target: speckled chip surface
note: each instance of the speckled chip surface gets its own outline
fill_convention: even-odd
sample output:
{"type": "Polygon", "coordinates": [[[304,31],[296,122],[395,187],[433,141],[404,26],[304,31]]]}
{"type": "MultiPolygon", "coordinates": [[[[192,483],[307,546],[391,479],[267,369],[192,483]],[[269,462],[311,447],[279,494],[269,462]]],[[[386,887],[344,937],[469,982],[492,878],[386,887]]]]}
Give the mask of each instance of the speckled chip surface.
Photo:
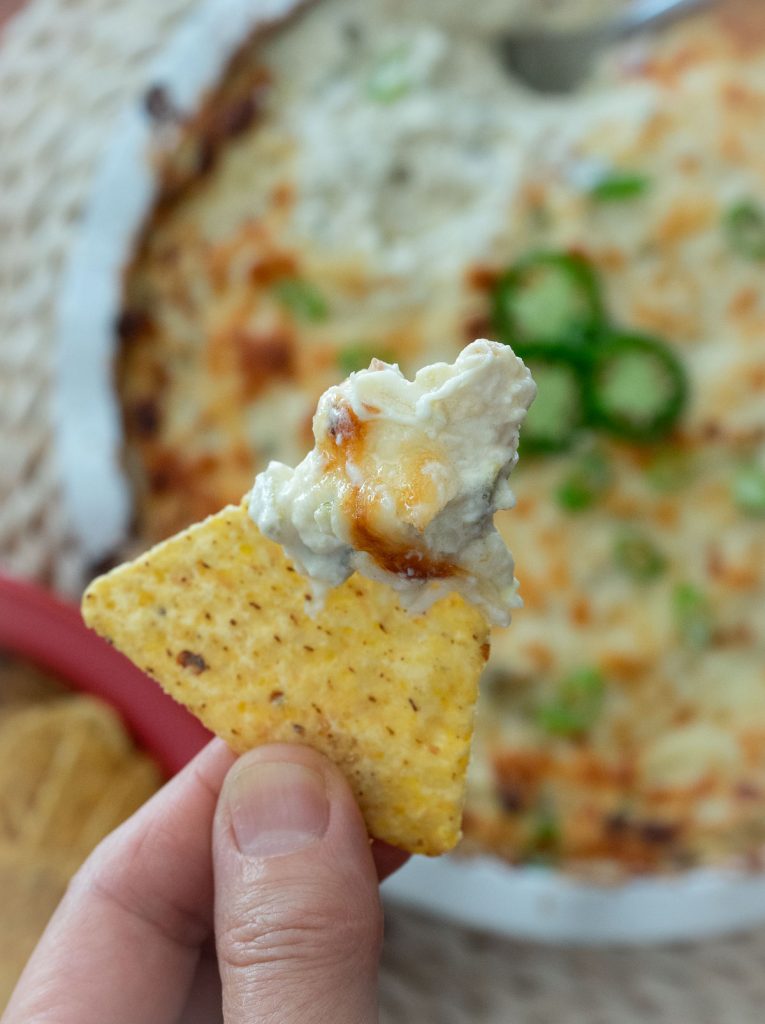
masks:
{"type": "Polygon", "coordinates": [[[308,743],[330,757],[345,772],[365,817],[370,834],[411,852],[436,855],[453,848],[459,837],[478,679],[489,652],[488,628],[478,612],[455,594],[443,599],[422,615],[413,616],[399,607],[394,591],[384,585],[355,575],[330,593],[314,618],[306,612],[310,590],[277,545],[262,536],[242,506],[231,506],[95,581],[84,595],[83,614],[89,626],[105,637],[238,752],[275,740],[308,743]]]}

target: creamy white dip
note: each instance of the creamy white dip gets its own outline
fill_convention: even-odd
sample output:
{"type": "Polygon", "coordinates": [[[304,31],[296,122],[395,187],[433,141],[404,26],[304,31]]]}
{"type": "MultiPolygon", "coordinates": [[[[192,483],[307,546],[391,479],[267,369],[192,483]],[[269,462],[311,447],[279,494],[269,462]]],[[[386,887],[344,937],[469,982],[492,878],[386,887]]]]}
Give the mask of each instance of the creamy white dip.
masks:
{"type": "Polygon", "coordinates": [[[276,461],[257,477],[249,499],[249,513],[262,532],[282,546],[299,571],[311,579],[318,594],[345,581],[354,571],[392,586],[411,611],[421,611],[447,593],[455,590],[477,606],[492,624],[508,625],[512,608],[519,605],[513,558],[493,525],[493,514],[515,503],[507,479],[517,460],[519,430],[537,390],[529,372],[508,346],[481,339],[466,347],[453,364],[439,363],[423,368],[409,381],[396,366],[376,360],[321,396],[313,423],[315,447],[295,469],[276,461]]]}

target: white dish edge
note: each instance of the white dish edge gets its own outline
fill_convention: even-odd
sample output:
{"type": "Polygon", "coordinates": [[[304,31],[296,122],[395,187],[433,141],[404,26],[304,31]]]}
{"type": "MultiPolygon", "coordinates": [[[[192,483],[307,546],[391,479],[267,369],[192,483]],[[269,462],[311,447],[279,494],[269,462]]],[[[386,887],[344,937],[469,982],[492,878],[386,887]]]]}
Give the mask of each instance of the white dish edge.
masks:
{"type": "Polygon", "coordinates": [[[85,560],[93,564],[112,553],[128,535],[131,513],[130,491],[121,465],[121,420],[113,386],[114,327],[120,308],[123,269],[151,207],[155,191],[155,178],[148,159],[152,140],[151,121],[143,106],[143,95],[150,86],[161,85],[172,99],[175,110],[193,112],[206,92],[216,84],[229,59],[251,32],[291,13],[300,0],[206,0],[192,13],[149,69],[143,90],[117,121],[113,136],[98,167],[80,227],[68,259],[57,303],[52,417],[55,449],[65,513],[85,560]]]}
{"type": "Polygon", "coordinates": [[[519,939],[570,946],[648,945],[709,939],[754,928],[765,920],[765,876],[736,870],[696,869],[678,876],[638,878],[614,887],[593,885],[544,867],[512,867],[490,857],[465,858],[448,856],[433,860],[417,856],[382,885],[387,900],[442,917],[464,926],[519,939]]]}

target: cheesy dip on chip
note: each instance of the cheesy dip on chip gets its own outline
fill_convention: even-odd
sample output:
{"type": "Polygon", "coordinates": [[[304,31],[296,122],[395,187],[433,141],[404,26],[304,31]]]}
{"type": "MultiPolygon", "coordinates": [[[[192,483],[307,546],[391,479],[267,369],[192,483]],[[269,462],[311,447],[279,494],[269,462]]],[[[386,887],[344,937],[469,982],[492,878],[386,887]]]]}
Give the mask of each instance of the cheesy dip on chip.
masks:
{"type": "Polygon", "coordinates": [[[492,523],[495,511],[512,507],[513,496],[506,479],[516,462],[520,426],[537,391],[529,372],[508,346],[480,339],[465,348],[453,364],[440,363],[422,368],[410,382],[397,367],[378,360],[322,395],[313,424],[316,446],[295,469],[274,460],[257,478],[248,503],[251,516],[265,535],[281,544],[300,570],[321,590],[340,584],[356,572],[394,587],[404,605],[418,611],[452,590],[461,593],[497,625],[509,625],[511,608],[518,604],[513,558],[492,523]]]}

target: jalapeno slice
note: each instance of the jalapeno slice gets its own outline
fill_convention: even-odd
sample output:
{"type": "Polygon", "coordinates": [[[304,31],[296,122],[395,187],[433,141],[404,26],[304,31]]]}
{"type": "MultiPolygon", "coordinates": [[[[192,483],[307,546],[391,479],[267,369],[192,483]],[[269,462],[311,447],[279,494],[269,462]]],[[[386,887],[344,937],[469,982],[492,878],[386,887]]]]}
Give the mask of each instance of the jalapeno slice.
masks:
{"type": "Polygon", "coordinates": [[[568,345],[538,343],[524,347],[523,360],[530,370],[538,388],[537,396],[528,413],[522,429],[521,445],[524,453],[547,453],[564,451],[570,447],[584,421],[583,380],[586,370],[586,360],[568,345]]]}
{"type": "Polygon", "coordinates": [[[582,256],[572,253],[553,251],[539,251],[523,258],[502,275],[495,286],[492,298],[492,322],[497,335],[523,357],[525,343],[548,342],[581,344],[602,326],[605,316],[598,278],[592,265],[582,256]]]}
{"type": "Polygon", "coordinates": [[[587,419],[589,423],[615,436],[637,442],[654,442],[666,436],[676,424],[686,405],[688,394],[687,376],[681,362],[666,344],[653,337],[627,332],[612,332],[602,338],[590,354],[590,367],[585,379],[584,395],[587,419]]]}

